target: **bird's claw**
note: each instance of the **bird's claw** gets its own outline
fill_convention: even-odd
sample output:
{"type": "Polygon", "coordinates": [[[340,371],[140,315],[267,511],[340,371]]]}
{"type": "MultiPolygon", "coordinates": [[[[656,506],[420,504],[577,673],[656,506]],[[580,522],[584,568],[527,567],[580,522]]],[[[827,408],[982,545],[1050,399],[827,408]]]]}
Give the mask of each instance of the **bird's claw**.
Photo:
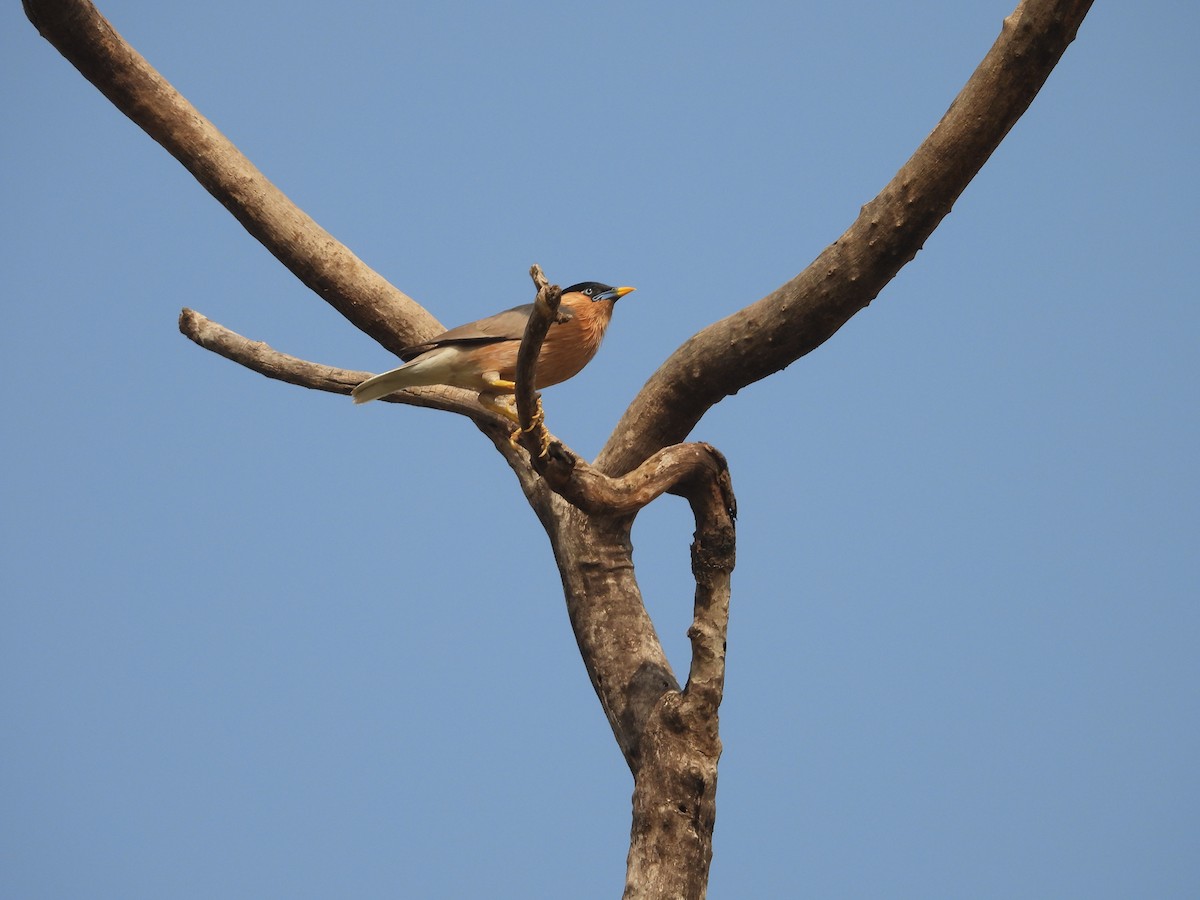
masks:
{"type": "Polygon", "coordinates": [[[529,427],[521,429],[522,433],[532,433],[538,427],[544,423],[544,410],[540,396],[535,397],[536,408],[531,418],[529,427]]]}
{"type": "MultiPolygon", "coordinates": [[[[528,427],[522,427],[518,421],[517,426],[510,436],[510,442],[513,447],[521,447],[521,439],[524,434],[530,434],[544,425],[545,416],[540,395],[536,398],[536,406],[528,427]]],[[[550,438],[548,433],[543,427],[540,435],[538,459],[543,458],[548,454],[550,443],[550,438]]]]}

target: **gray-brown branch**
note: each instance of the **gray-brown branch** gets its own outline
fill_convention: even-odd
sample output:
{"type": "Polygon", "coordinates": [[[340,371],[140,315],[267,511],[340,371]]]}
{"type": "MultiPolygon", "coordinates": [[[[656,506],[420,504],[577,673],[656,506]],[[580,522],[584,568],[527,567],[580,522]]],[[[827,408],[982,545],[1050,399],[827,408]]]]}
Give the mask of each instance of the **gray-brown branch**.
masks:
{"type": "MultiPolygon", "coordinates": [[[[260,341],[255,341],[237,333],[193,310],[185,308],[179,318],[179,331],[199,346],[248,369],[272,379],[311,389],[346,395],[371,373],[338,368],[311,362],[281,352],[260,341]]],[[[383,397],[380,401],[454,412],[470,418],[493,444],[510,465],[539,516],[547,509],[548,493],[544,484],[535,477],[519,452],[510,445],[510,422],[482,407],[473,392],[446,387],[417,387],[383,397]]]]}
{"type": "Polygon", "coordinates": [[[536,289],[535,301],[519,347],[514,395],[520,430],[518,434],[520,441],[534,460],[544,458],[551,441],[551,436],[545,426],[540,400],[534,387],[537,366],[542,346],[552,324],[559,320],[559,309],[561,301],[561,289],[556,285],[550,285],[540,265],[534,264],[529,271],[536,289]]]}
{"type": "Polygon", "coordinates": [[[1024,0],[1004,22],[1000,35],[937,126],[878,196],[864,206],[853,225],[800,274],[759,301],[706,328],[687,341],[661,365],[627,409],[595,463],[608,474],[624,473],[661,448],[684,440],[707,410],[725,397],[784,368],[823,343],[870,302],[919,250],[1020,116],[1026,110],[1073,39],[1092,0],[1024,0]]]}
{"type": "MultiPolygon", "coordinates": [[[[272,379],[311,389],[346,395],[359,383],[369,377],[371,373],[339,368],[304,360],[279,351],[265,343],[247,338],[191,309],[184,308],[178,322],[180,332],[199,346],[248,369],[272,379]]],[[[383,397],[381,401],[454,412],[469,417],[479,426],[508,434],[508,421],[482,408],[472,392],[448,387],[417,387],[383,397]]]]}
{"type": "Polygon", "coordinates": [[[718,713],[723,694],[726,643],[732,572],[735,560],[735,502],[724,458],[712,448],[708,448],[711,467],[706,474],[683,482],[679,485],[691,505],[697,526],[691,556],[696,585],[694,620],[688,632],[692,645],[691,670],[683,692],[664,691],[650,716],[639,743],[640,764],[635,776],[630,850],[627,861],[626,900],[674,897],[703,898],[712,856],[712,837],[716,813],[717,764],[721,752],[718,713]]]}
{"type": "Polygon", "coordinates": [[[26,15],[42,35],[120,110],[177,159],[236,219],[299,279],[363,331],[393,353],[444,331],[435,317],[380,276],[294,204],[214,126],[129,45],[88,0],[23,0],[26,15]]]}

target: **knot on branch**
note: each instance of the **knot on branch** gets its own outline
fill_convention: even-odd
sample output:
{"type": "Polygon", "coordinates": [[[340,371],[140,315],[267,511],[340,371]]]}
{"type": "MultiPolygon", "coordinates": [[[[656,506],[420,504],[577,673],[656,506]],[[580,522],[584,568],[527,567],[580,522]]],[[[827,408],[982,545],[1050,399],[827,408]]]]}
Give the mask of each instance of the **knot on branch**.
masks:
{"type": "Polygon", "coordinates": [[[695,577],[700,577],[705,573],[713,571],[730,571],[734,564],[736,543],[735,532],[732,523],[715,523],[702,530],[698,529],[691,550],[692,570],[695,577]]]}

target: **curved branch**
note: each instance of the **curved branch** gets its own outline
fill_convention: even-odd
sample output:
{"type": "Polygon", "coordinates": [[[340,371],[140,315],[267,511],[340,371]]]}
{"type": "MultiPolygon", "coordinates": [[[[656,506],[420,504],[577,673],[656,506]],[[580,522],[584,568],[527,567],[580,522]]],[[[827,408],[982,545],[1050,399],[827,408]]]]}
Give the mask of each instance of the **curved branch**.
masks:
{"type": "Polygon", "coordinates": [[[25,12],[38,31],[119,109],[176,158],[261,243],[296,276],[355,325],[393,353],[444,330],[429,312],[390,284],[304,213],[130,46],[88,0],[23,0],[25,12]]]}
{"type": "MultiPolygon", "coordinates": [[[[531,458],[533,466],[555,492],[585,513],[620,517],[633,515],[665,493],[679,494],[691,500],[695,490],[726,471],[725,458],[712,446],[703,442],[678,444],[659,450],[634,470],[620,477],[612,477],[589,465],[565,445],[550,436],[548,451],[544,456],[531,458]]],[[[734,515],[733,499],[730,491],[728,514],[734,515]]]]}
{"type": "Polygon", "coordinates": [[[625,412],[595,464],[610,475],[626,472],[662,447],[684,440],[706,411],[727,396],[779,370],[819,346],[879,294],[883,288],[918,251],[1036,95],[1073,38],[1092,0],[1024,0],[1004,23],[1000,36],[931,134],[876,198],[864,206],[853,225],[800,274],[761,300],[708,327],[689,339],[657,370],[625,412]]]}

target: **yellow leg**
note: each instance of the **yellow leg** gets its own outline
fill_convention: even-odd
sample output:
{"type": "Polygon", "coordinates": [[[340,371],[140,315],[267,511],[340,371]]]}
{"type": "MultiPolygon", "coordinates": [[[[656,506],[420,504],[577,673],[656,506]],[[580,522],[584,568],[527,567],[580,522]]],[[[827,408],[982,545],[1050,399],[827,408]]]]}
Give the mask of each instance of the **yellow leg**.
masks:
{"type": "Polygon", "coordinates": [[[478,398],[481,405],[490,410],[497,413],[510,421],[515,425],[519,425],[519,419],[513,404],[504,402],[494,394],[490,393],[480,393],[478,398]]]}

